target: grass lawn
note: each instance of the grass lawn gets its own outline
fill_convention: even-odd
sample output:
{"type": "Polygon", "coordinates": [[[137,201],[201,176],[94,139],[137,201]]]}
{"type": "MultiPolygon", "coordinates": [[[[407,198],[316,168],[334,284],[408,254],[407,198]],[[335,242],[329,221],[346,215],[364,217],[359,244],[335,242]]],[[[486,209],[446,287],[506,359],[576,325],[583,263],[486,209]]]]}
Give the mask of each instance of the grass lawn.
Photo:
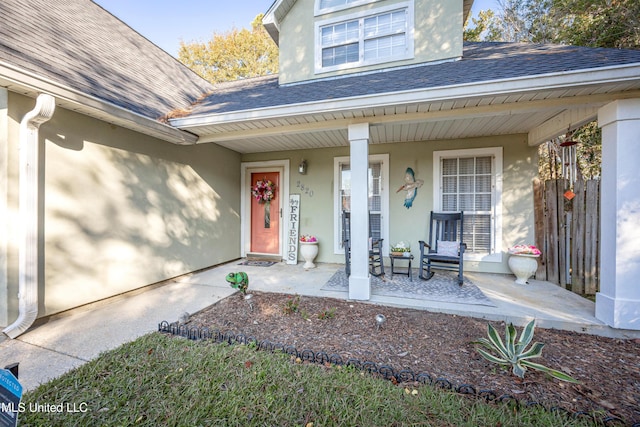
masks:
{"type": "Polygon", "coordinates": [[[104,354],[95,360],[23,395],[24,410],[19,416],[19,425],[84,426],[110,425],[173,426],[376,426],[559,426],[590,425],[587,421],[570,418],[561,413],[549,412],[541,408],[518,408],[505,404],[492,405],[480,400],[444,391],[425,385],[395,385],[390,382],[350,368],[297,363],[286,354],[258,351],[250,346],[191,341],[153,333],[104,354]],[[62,407],[66,412],[59,413],[31,410],[38,404],[62,407]]]}

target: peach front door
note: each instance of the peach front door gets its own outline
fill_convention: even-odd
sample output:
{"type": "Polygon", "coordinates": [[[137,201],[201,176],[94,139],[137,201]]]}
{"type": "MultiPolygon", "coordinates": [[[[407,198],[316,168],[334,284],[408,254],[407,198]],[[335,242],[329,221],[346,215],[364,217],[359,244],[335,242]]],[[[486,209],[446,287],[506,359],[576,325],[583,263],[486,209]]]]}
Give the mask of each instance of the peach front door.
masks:
{"type": "Polygon", "coordinates": [[[251,184],[253,188],[258,181],[262,181],[271,180],[275,185],[275,193],[272,200],[267,203],[259,203],[254,196],[251,200],[251,252],[254,253],[280,255],[280,172],[258,172],[256,173],[251,173],[251,184]]]}

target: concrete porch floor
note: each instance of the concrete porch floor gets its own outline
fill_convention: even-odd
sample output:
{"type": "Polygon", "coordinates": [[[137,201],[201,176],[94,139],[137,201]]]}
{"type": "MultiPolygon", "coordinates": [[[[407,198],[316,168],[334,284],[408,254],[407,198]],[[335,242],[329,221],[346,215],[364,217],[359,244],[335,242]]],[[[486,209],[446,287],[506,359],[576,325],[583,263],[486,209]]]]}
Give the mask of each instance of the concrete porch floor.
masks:
{"type": "MultiPolygon", "coordinates": [[[[25,390],[29,390],[95,358],[101,353],[150,332],[156,331],[161,321],[175,322],[183,312],[195,313],[235,293],[224,279],[229,272],[246,271],[250,279],[249,291],[259,291],[347,299],[347,292],[320,290],[342,264],[317,264],[317,268],[305,271],[301,263],[294,265],[279,263],[269,267],[240,266],[241,259],[213,268],[179,277],[150,287],[62,313],[40,321],[17,339],[0,339],[0,368],[15,362],[20,362],[19,379],[25,390]]],[[[595,307],[594,303],[548,282],[531,280],[529,286],[514,285],[514,277],[509,275],[465,273],[494,303],[495,307],[446,303],[416,299],[375,296],[367,303],[427,310],[513,323],[520,326],[535,318],[539,327],[568,330],[617,338],[640,338],[640,331],[619,330],[608,327],[594,317],[595,307]]]]}

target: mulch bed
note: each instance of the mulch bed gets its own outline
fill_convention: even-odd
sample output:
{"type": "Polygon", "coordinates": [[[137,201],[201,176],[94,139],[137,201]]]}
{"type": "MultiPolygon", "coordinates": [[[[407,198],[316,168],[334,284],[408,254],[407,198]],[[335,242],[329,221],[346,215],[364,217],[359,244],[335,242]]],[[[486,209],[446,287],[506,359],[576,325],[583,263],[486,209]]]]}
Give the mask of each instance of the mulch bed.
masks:
{"type": "MultiPolygon", "coordinates": [[[[577,385],[557,380],[537,371],[528,370],[523,380],[514,376],[509,368],[490,363],[479,355],[473,342],[487,334],[487,320],[409,309],[403,309],[335,299],[256,292],[251,292],[252,298],[246,301],[238,294],[229,297],[190,317],[188,324],[246,336],[292,346],[301,351],[306,349],[340,355],[344,361],[354,359],[392,366],[394,370],[409,369],[416,373],[427,373],[434,378],[445,378],[456,386],[471,383],[477,390],[490,389],[498,395],[509,395],[524,403],[536,402],[549,408],[560,407],[573,412],[607,412],[604,416],[598,414],[597,419],[614,416],[629,424],[640,422],[640,340],[620,340],[565,331],[536,328],[534,340],[546,343],[541,357],[533,361],[569,374],[582,383],[577,385]],[[387,321],[378,329],[375,319],[376,314],[383,314],[387,321]]],[[[504,323],[491,322],[503,336],[504,323]]]]}

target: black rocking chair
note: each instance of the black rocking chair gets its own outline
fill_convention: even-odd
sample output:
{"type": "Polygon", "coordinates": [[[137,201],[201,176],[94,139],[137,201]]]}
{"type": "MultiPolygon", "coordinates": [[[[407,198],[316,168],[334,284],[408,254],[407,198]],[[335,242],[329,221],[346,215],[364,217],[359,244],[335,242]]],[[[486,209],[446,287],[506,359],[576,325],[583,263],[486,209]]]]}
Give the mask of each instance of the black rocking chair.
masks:
{"type": "Polygon", "coordinates": [[[430,216],[429,237],[428,243],[419,240],[420,250],[420,266],[419,277],[424,280],[428,280],[432,278],[434,274],[431,268],[436,268],[448,270],[458,271],[458,281],[459,285],[463,285],[463,260],[466,244],[462,242],[463,234],[463,212],[455,213],[437,213],[431,212],[430,216]]]}
{"type": "MultiPolygon", "coordinates": [[[[384,276],[384,265],[382,251],[383,239],[373,239],[371,231],[371,215],[370,213],[369,228],[369,234],[370,238],[369,249],[369,259],[370,273],[375,276],[384,276]]],[[[350,212],[343,211],[342,216],[342,239],[345,255],[345,272],[347,276],[350,276],[350,251],[351,247],[350,242],[350,212]]]]}

